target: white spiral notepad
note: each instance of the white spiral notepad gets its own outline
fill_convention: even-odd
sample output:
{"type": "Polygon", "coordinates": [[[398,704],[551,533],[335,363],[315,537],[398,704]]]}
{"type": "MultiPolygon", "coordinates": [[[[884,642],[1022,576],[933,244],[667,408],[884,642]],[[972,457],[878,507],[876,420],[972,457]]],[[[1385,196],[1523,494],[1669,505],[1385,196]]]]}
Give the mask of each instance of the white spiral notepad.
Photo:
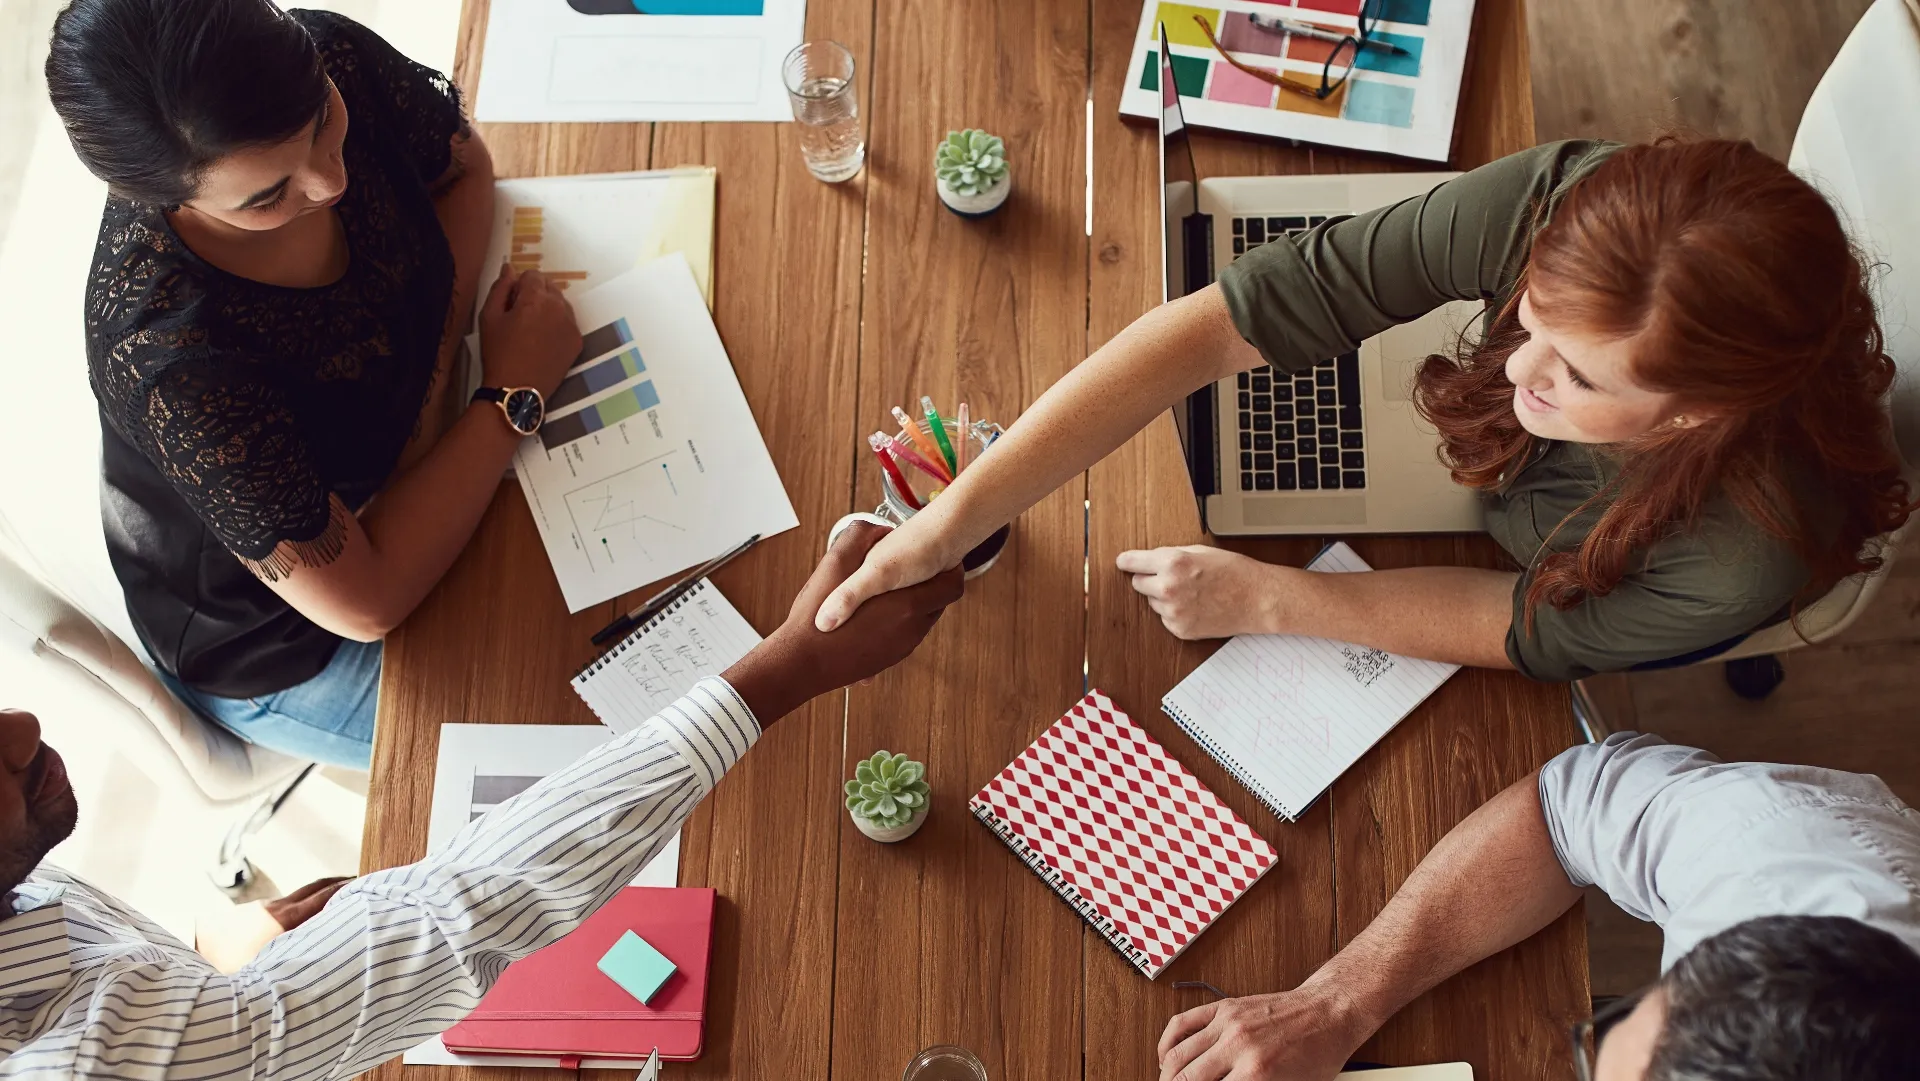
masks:
{"type": "MultiPolygon", "coordinates": [[[[1163,711],[1275,814],[1291,822],[1356,761],[1457,670],[1460,666],[1416,659],[1325,639],[1275,635],[1241,635],[1231,640],[1163,698],[1163,711]]],[[[1345,543],[1334,543],[1309,565],[1308,570],[1335,573],[1371,570],[1345,543]]]]}
{"type": "Polygon", "coordinates": [[[572,678],[573,688],[606,726],[621,734],[635,730],[655,714],[687,693],[700,679],[723,672],[750,652],[762,639],[710,581],[703,579],[678,600],[618,643],[572,678]]]}

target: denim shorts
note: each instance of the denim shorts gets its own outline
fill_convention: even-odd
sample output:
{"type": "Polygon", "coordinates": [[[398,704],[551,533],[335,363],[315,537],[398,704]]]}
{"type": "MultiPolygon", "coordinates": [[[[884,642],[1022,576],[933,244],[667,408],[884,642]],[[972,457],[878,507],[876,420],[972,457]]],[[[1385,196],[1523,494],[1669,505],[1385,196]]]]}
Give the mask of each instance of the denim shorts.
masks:
{"type": "Polygon", "coordinates": [[[364,771],[369,771],[383,644],[343,641],[326,668],[304,683],[271,694],[241,699],[219,697],[190,688],[163,670],[154,669],[175,695],[204,717],[247,742],[299,758],[364,771]]]}

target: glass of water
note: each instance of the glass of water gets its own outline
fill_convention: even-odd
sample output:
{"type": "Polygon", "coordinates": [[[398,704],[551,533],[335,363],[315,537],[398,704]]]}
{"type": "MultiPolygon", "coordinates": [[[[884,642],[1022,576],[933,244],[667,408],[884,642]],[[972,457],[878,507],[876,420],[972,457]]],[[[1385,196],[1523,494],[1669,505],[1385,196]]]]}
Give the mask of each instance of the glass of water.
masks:
{"type": "Polygon", "coordinates": [[[989,1081],[983,1062],[972,1052],[956,1045],[936,1045],[920,1051],[908,1065],[903,1076],[903,1081],[989,1081]]]}
{"type": "Polygon", "coordinates": [[[832,184],[852,178],[862,169],[865,152],[857,106],[854,56],[844,45],[833,41],[816,41],[803,43],[788,54],[783,64],[783,76],[799,131],[803,157],[808,170],[818,179],[832,184]]]}

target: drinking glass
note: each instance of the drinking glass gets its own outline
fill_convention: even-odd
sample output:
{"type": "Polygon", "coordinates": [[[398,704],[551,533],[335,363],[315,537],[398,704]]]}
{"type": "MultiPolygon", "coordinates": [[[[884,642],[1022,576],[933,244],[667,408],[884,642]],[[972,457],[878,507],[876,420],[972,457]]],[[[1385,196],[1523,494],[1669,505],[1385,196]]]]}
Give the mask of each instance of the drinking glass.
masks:
{"type": "Polygon", "coordinates": [[[952,1045],[935,1045],[920,1052],[910,1061],[903,1075],[903,1081],[989,1081],[984,1065],[976,1055],[965,1048],[952,1045]]]}
{"type": "Polygon", "coordinates": [[[810,173],[818,179],[832,184],[852,178],[862,169],[865,151],[858,114],[854,57],[844,45],[833,41],[804,42],[789,53],[783,64],[783,76],[800,137],[803,158],[810,173]]]}

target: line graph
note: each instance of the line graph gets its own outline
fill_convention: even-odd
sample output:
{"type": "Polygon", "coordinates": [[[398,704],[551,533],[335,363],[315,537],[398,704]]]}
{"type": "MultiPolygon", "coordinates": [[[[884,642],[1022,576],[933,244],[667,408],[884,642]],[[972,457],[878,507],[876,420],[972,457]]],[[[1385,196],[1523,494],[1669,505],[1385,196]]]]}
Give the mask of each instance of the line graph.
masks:
{"type": "Polygon", "coordinates": [[[687,535],[673,471],[676,449],[566,493],[564,499],[590,568],[599,571],[630,557],[653,561],[652,547],[687,535]]]}

